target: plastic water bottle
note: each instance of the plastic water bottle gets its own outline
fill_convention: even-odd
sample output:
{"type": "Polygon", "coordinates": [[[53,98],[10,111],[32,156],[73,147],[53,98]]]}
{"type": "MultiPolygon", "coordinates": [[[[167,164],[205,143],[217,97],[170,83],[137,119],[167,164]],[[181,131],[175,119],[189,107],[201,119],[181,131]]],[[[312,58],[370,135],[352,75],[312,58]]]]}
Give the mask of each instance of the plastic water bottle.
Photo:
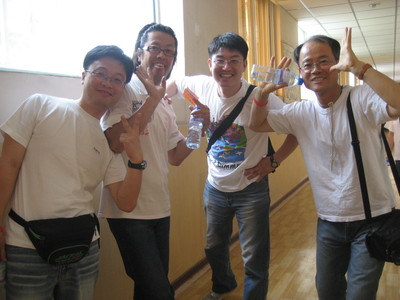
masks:
{"type": "Polygon", "coordinates": [[[266,66],[258,65],[254,64],[252,68],[251,75],[251,79],[258,81],[267,82],[271,82],[276,84],[280,84],[285,82],[288,83],[288,88],[296,85],[300,85],[303,83],[303,79],[298,77],[294,72],[288,70],[276,69],[266,66]]]}
{"type": "MultiPolygon", "coordinates": [[[[186,141],[186,146],[191,149],[197,149],[200,147],[201,141],[202,132],[203,124],[203,119],[201,118],[196,118],[191,114],[189,122],[189,128],[188,135],[186,141]]],[[[197,107],[196,105],[196,110],[199,109],[198,105],[197,107]]]]}

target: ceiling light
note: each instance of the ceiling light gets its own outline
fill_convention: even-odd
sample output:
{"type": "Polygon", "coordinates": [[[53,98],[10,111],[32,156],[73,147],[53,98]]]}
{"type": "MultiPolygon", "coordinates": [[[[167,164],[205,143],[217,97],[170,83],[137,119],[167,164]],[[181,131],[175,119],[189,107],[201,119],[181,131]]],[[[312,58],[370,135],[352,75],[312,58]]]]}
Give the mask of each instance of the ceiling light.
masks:
{"type": "Polygon", "coordinates": [[[381,4],[377,2],[374,2],[368,5],[372,8],[375,8],[379,5],[381,4]]]}

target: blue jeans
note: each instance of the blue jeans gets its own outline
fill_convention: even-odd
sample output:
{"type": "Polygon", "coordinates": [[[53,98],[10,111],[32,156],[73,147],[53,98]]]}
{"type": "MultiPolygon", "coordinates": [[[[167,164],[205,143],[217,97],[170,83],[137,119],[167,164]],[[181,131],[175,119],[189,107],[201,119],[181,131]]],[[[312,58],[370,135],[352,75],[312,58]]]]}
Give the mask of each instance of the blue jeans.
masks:
{"type": "Polygon", "coordinates": [[[245,270],[245,278],[243,296],[243,300],[265,300],[268,289],[268,274],[270,250],[269,235],[269,209],[270,203],[268,182],[267,179],[253,183],[241,191],[228,193],[217,190],[207,181],[204,192],[204,198],[205,210],[207,221],[207,228],[205,253],[212,270],[212,290],[217,293],[225,293],[234,289],[237,285],[230,263],[229,250],[229,244],[232,232],[232,225],[234,215],[238,221],[239,233],[239,238],[241,246],[245,270]]]}
{"type": "Polygon", "coordinates": [[[36,249],[32,249],[6,245],[7,262],[6,265],[6,295],[8,300],[66,300],[87,300],[92,299],[95,285],[98,276],[99,260],[99,253],[98,242],[96,241],[91,244],[88,255],[79,261],[65,266],[57,266],[46,263],[37,253],[36,249]]]}
{"type": "Polygon", "coordinates": [[[371,257],[365,244],[365,240],[367,233],[371,230],[376,230],[382,221],[378,221],[368,224],[364,221],[346,222],[328,222],[318,218],[317,233],[317,268],[316,283],[319,300],[375,300],[378,288],[379,280],[383,270],[384,262],[371,257]]]}
{"type": "Polygon", "coordinates": [[[2,261],[0,261],[0,300],[5,300],[5,281],[6,267],[6,263],[2,261]]]}
{"type": "Polygon", "coordinates": [[[124,264],[127,275],[134,280],[134,300],[169,300],[174,299],[174,291],[168,279],[169,263],[169,243],[170,217],[151,220],[129,219],[107,219],[111,230],[117,242],[124,264]]]}

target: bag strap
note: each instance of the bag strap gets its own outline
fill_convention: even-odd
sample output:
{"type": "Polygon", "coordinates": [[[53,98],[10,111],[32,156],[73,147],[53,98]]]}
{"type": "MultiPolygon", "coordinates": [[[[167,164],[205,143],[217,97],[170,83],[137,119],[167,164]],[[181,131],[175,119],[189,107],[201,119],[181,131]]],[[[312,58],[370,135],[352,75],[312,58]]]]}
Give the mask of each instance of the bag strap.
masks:
{"type": "Polygon", "coordinates": [[[386,138],[384,127],[384,124],[382,124],[381,127],[381,134],[384,145],[387,155],[393,176],[399,194],[400,196],[400,176],[399,176],[391,150],[386,138]]]}
{"type": "MultiPolygon", "coordinates": [[[[10,209],[9,214],[8,214],[10,218],[20,225],[25,228],[28,226],[28,222],[20,216],[12,209],[10,209]]],[[[99,234],[100,234],[100,226],[99,221],[95,213],[91,216],[94,218],[97,229],[99,234]]]]}
{"type": "Polygon", "coordinates": [[[360,147],[360,142],[359,142],[356,128],[355,123],[350,97],[351,92],[350,92],[347,99],[347,109],[348,113],[349,123],[352,139],[351,145],[352,144],[356,160],[360,186],[362,195],[365,215],[366,219],[368,220],[372,218],[370,206],[368,193],[366,183],[360,147]]]}
{"type": "Polygon", "coordinates": [[[252,85],[250,85],[247,90],[246,94],[245,95],[238,103],[234,108],[227,118],[225,118],[222,122],[215,130],[209,140],[209,141],[208,145],[206,149],[206,153],[208,153],[211,147],[226,131],[228,129],[239,114],[243,108],[244,105],[247,99],[253,90],[256,86],[252,85]]]}
{"type": "Polygon", "coordinates": [[[25,228],[28,224],[24,219],[20,216],[12,209],[10,209],[9,213],[9,217],[14,220],[14,221],[20,225],[25,228]]]}

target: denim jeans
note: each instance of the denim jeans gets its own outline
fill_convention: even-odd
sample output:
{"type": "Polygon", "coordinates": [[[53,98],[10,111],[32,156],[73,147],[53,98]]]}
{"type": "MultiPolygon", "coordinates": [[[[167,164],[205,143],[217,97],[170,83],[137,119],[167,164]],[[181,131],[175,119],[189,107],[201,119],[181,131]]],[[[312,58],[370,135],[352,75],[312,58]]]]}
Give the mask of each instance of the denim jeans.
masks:
{"type": "Polygon", "coordinates": [[[8,300],[77,300],[88,300],[92,299],[95,285],[98,275],[99,261],[99,253],[98,242],[96,241],[91,244],[88,255],[83,258],[78,262],[63,266],[52,265],[47,263],[40,257],[35,249],[32,249],[6,245],[7,262],[6,265],[6,295],[8,300]]]}
{"type": "Polygon", "coordinates": [[[115,219],[111,218],[107,219],[111,230],[117,242],[124,264],[127,275],[134,280],[134,300],[169,300],[174,299],[174,292],[168,278],[169,264],[169,243],[170,217],[151,220],[129,219],[115,219]]]}
{"type": "Polygon", "coordinates": [[[376,230],[382,221],[378,221],[368,224],[364,221],[346,222],[328,222],[318,218],[317,233],[317,268],[316,283],[319,299],[320,300],[375,300],[381,274],[384,266],[384,262],[371,257],[365,244],[365,240],[367,233],[371,230],[376,230]]]}
{"type": "Polygon", "coordinates": [[[5,300],[5,281],[6,267],[6,263],[2,261],[0,261],[0,300],[5,300]]]}
{"type": "Polygon", "coordinates": [[[212,290],[217,293],[225,293],[234,289],[237,285],[234,275],[231,268],[229,252],[229,244],[232,232],[232,227],[233,217],[236,216],[239,229],[239,238],[241,246],[245,270],[245,278],[243,296],[243,300],[265,300],[268,289],[268,274],[270,250],[269,235],[269,209],[270,203],[268,182],[266,178],[259,183],[254,182],[241,191],[228,193],[219,191],[206,182],[204,193],[204,200],[207,222],[207,226],[205,254],[212,270],[212,290]]]}

